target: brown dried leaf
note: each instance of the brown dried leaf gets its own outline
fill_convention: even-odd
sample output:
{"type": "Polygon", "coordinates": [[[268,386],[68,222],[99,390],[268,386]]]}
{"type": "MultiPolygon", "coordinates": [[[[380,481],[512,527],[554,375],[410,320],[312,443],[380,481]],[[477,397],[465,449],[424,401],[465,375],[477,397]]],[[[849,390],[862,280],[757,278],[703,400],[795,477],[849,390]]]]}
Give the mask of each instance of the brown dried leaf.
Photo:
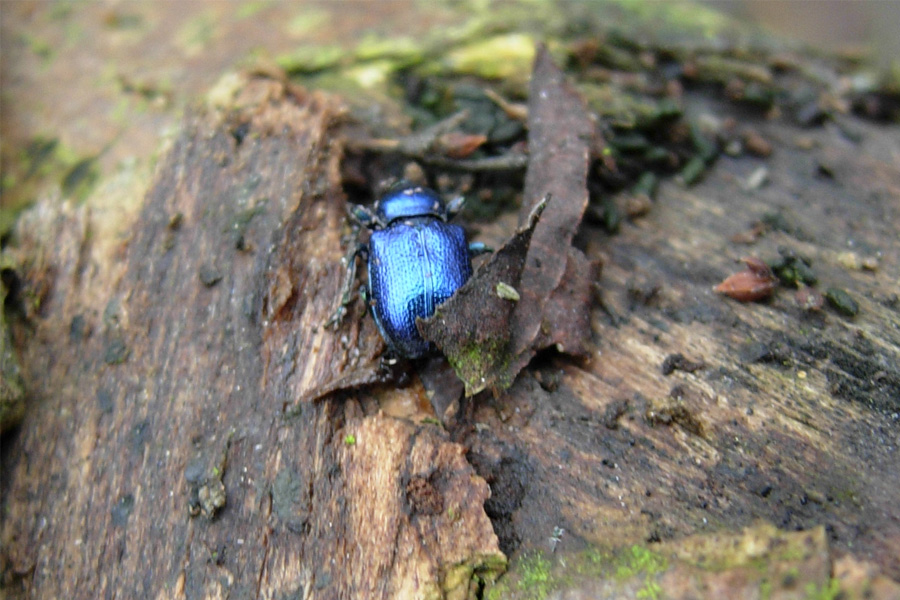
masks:
{"type": "Polygon", "coordinates": [[[503,283],[519,291],[524,259],[533,235],[535,222],[521,230],[498,251],[474,275],[451,299],[439,306],[431,318],[417,321],[418,328],[423,337],[435,343],[446,356],[466,388],[466,394],[471,396],[487,388],[502,389],[511,385],[517,371],[510,376],[507,368],[512,358],[509,353],[512,319],[518,303],[501,297],[497,292],[497,283],[503,283]]]}
{"type": "Polygon", "coordinates": [[[590,331],[589,314],[593,269],[583,254],[572,246],[572,241],[587,205],[588,195],[586,184],[593,127],[581,99],[552,60],[544,47],[538,50],[531,84],[528,117],[530,158],[526,179],[525,196],[529,201],[521,208],[519,232],[449,301],[439,308],[434,317],[419,324],[423,337],[434,342],[444,353],[465,384],[468,396],[490,387],[496,391],[508,387],[538,350],[551,346],[572,354],[585,355],[590,331]],[[514,288],[521,298],[517,301],[501,298],[496,292],[499,282],[514,288]],[[552,197],[539,221],[533,218],[541,198],[552,197]]]}
{"type": "MultiPolygon", "coordinates": [[[[589,327],[590,291],[593,270],[582,252],[572,247],[572,241],[588,204],[587,178],[594,128],[580,96],[567,82],[564,74],[553,62],[545,47],[538,50],[531,84],[529,106],[529,147],[531,155],[525,181],[525,198],[534,202],[548,195],[553,197],[552,209],[546,211],[537,226],[525,260],[521,284],[522,299],[517,305],[512,326],[512,350],[517,357],[518,368],[523,367],[538,350],[554,344],[572,354],[585,354],[589,327]]],[[[525,204],[520,213],[520,223],[524,222],[534,206],[525,204]]]]}
{"type": "Polygon", "coordinates": [[[748,302],[762,300],[770,296],[777,286],[778,281],[770,267],[761,260],[755,257],[746,257],[741,260],[747,265],[747,269],[731,275],[715,287],[714,291],[721,293],[741,302],[748,302]]]}
{"type": "Polygon", "coordinates": [[[437,138],[435,142],[435,150],[440,153],[449,157],[458,159],[467,158],[476,150],[487,141],[487,136],[479,134],[469,134],[458,131],[454,131],[442,135],[437,138]]]}

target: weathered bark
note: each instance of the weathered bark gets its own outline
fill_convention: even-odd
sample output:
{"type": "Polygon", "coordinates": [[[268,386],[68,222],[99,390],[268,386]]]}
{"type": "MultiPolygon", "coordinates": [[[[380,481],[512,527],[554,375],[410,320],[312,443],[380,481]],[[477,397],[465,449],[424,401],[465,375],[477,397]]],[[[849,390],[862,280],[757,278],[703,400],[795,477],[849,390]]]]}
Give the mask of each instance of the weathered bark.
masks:
{"type": "Polygon", "coordinates": [[[896,160],[900,139],[897,129],[847,120],[863,141],[849,143],[837,127],[806,131],[781,122],[755,124],[777,147],[770,160],[722,158],[701,185],[686,189],[674,182],[664,184],[651,212],[609,239],[593,231],[582,232],[588,258],[606,255],[601,283],[604,309],[593,312],[596,354],[587,365],[552,356],[534,365],[503,398],[476,403],[474,420],[481,425],[467,438],[472,461],[493,487],[488,507],[504,549],[577,549],[584,544],[628,544],[677,539],[687,534],[745,526],[760,518],[786,529],[807,529],[824,524],[832,551],[876,563],[895,579],[900,573],[900,517],[896,505],[900,476],[895,466],[900,440],[900,320],[897,301],[900,216],[900,165],[896,160]],[[821,287],[846,288],[860,303],[860,314],[850,319],[832,308],[806,312],[784,286],[770,302],[742,304],[713,292],[713,286],[739,267],[737,259],[744,255],[777,256],[779,246],[811,258],[821,287]],[[768,233],[749,247],[729,241],[766,215],[778,212],[792,226],[768,233]],[[745,176],[765,163],[772,183],[754,192],[741,189],[745,176]],[[663,367],[675,353],[704,365],[691,373],[663,367]],[[864,259],[878,256],[877,270],[860,267],[864,259]],[[565,531],[560,541],[549,541],[556,526],[565,531]],[[817,173],[819,164],[828,165],[828,175],[817,173]]]}
{"type": "Polygon", "coordinates": [[[91,234],[91,214],[85,209],[50,209],[22,222],[20,251],[25,257],[22,274],[27,286],[42,280],[47,288],[22,355],[32,406],[12,449],[2,537],[10,573],[27,579],[26,589],[41,597],[402,597],[466,596],[474,573],[490,577],[506,562],[482,507],[489,489],[465,459],[464,450],[436,426],[388,418],[375,411],[367,415],[354,393],[285,411],[306,393],[365,362],[378,347],[373,327],[363,320],[367,343],[353,324],[349,341],[321,327],[335,303],[342,275],[340,238],[344,204],[337,169],[342,152],[331,129],[341,113],[336,101],[264,79],[242,82],[232,108],[188,117],[185,130],[160,166],[120,259],[98,252],[91,234]]]}
{"type": "MultiPolygon", "coordinates": [[[[36,597],[405,597],[471,593],[472,573],[492,577],[508,556],[554,551],[568,561],[581,548],[608,550],[645,542],[672,557],[696,543],[685,535],[735,531],[760,519],[797,533],[809,554],[767,557],[809,563],[808,583],[821,587],[827,577],[876,579],[883,598],[896,597],[897,585],[876,575],[900,578],[900,512],[897,507],[900,394],[900,267],[900,130],[841,115],[824,127],[800,129],[787,117],[765,120],[701,90],[685,95],[688,114],[709,111],[753,127],[775,147],[770,159],[721,157],[699,186],[664,183],[649,214],[625,225],[616,237],[586,223],[574,241],[589,259],[605,263],[591,322],[593,357],[585,363],[547,352],[536,357],[504,396],[477,395],[447,422],[450,433],[422,419],[436,391],[442,407],[457,401],[462,388],[411,372],[409,385],[377,385],[377,332],[357,306],[338,333],[320,328],[338,299],[343,211],[339,178],[340,142],[332,130],[341,113],[334,100],[261,79],[236,81],[225,108],[197,110],[161,164],[148,194],[135,204],[112,185],[101,189],[82,207],[45,200],[24,216],[17,227],[14,301],[25,315],[12,323],[29,401],[23,425],[4,439],[0,564],[5,592],[20,589],[36,597]],[[861,305],[858,316],[804,309],[784,285],[766,303],[740,304],[711,291],[745,256],[777,257],[779,246],[810,258],[821,288],[845,288],[861,305]],[[770,230],[747,246],[730,240],[763,219],[770,230]],[[744,183],[757,168],[767,168],[769,184],[758,188],[744,183]]],[[[734,571],[688,570],[665,579],[674,598],[679,583],[703,581],[731,592],[734,571]]],[[[515,221],[507,215],[487,233],[493,246],[512,235],[515,221]]],[[[600,578],[611,597],[641,596],[600,578]]],[[[747,586],[749,597],[763,589],[758,579],[747,586]]]]}

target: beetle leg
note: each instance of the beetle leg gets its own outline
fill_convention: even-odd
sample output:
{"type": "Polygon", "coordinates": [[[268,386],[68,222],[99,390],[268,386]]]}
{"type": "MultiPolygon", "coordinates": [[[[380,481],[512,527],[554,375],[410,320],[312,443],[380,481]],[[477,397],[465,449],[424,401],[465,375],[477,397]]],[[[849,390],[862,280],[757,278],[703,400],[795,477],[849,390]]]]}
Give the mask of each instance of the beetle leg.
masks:
{"type": "Polygon", "coordinates": [[[369,301],[370,301],[368,289],[366,285],[361,285],[358,291],[359,297],[362,301],[367,310],[370,310],[371,308],[369,301]]]}
{"type": "Polygon", "coordinates": [[[348,214],[351,221],[358,227],[374,228],[376,226],[384,226],[385,224],[380,222],[375,212],[371,209],[362,205],[352,205],[352,208],[350,209],[348,214]]]}
{"type": "Polygon", "coordinates": [[[473,258],[482,254],[492,253],[494,250],[483,243],[479,242],[473,242],[468,245],[468,250],[469,256],[473,258]]]}
{"type": "Polygon", "coordinates": [[[326,322],[324,327],[339,326],[347,311],[347,306],[353,301],[353,296],[351,291],[356,277],[356,257],[367,255],[368,249],[365,244],[359,243],[342,259],[345,269],[345,277],[340,290],[340,303],[326,322]]]}

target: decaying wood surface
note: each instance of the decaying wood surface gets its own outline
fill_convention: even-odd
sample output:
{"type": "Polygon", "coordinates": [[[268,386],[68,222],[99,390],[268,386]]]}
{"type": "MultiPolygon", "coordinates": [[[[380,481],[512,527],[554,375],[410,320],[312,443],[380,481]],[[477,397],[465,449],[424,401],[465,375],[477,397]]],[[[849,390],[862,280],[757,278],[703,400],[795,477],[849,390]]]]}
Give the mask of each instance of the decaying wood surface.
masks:
{"type": "MultiPolygon", "coordinates": [[[[342,272],[343,205],[339,101],[264,77],[233,79],[188,117],[139,205],[122,205],[124,193],[110,184],[81,207],[45,200],[21,218],[12,248],[24,316],[12,324],[28,397],[25,422],[3,442],[2,589],[42,597],[471,597],[512,558],[540,551],[566,560],[586,548],[606,550],[648,544],[671,556],[708,544],[761,521],[795,533],[772,534],[762,546],[798,543],[809,549],[764,572],[777,579],[773,597],[790,597],[835,578],[886,598],[896,595],[900,570],[899,450],[900,446],[900,130],[848,117],[806,130],[785,119],[764,120],[699,93],[684,99],[689,111],[711,111],[752,127],[775,148],[769,158],[721,158],[698,186],[664,182],[649,213],[625,224],[615,237],[585,223],[574,240],[589,260],[604,263],[591,316],[591,357],[584,361],[548,352],[538,355],[505,394],[482,393],[454,407],[463,387],[433,365],[403,382],[379,383],[380,340],[358,304],[338,332],[321,328],[336,303],[342,272]],[[739,303],[712,291],[748,255],[772,260],[780,250],[809,258],[822,289],[845,289],[860,304],[853,318],[827,306],[814,311],[782,285],[766,303],[739,303]],[[767,185],[749,184],[764,167],[767,185]]],[[[738,588],[741,575],[750,598],[761,589],[758,565],[706,569],[695,562],[669,570],[662,578],[671,597],[738,588]]],[[[645,590],[599,580],[590,596],[647,597],[645,590]]],[[[507,595],[533,591],[511,585],[507,595]]]]}
{"type": "Polygon", "coordinates": [[[310,389],[375,380],[369,369],[381,347],[369,319],[349,318],[349,339],[319,327],[335,304],[340,277],[342,198],[336,168],[341,155],[332,132],[341,112],[334,100],[263,79],[241,81],[231,110],[211,109],[191,117],[159,170],[127,238],[111,242],[101,211],[43,204],[21,221],[19,252],[25,285],[41,294],[22,359],[32,405],[11,450],[3,534],[6,568],[37,596],[221,597],[229,594],[315,597],[467,595],[472,572],[498,573],[506,553],[618,546],[750,525],[759,518],[789,530],[825,526],[832,549],[898,576],[897,365],[898,164],[883,159],[897,149],[897,132],[855,122],[865,142],[850,144],[837,129],[794,131],[782,124],[759,124],[779,149],[767,163],[772,185],[744,192],[739,183],[759,161],[723,159],[702,185],[688,189],[666,183],[652,212],[611,239],[589,228],[581,236],[588,257],[605,256],[602,298],[592,313],[596,354],[586,363],[548,355],[537,360],[501,398],[483,394],[470,401],[471,415],[454,420],[450,436],[432,423],[393,417],[377,408],[426,398],[422,383],[365,387],[312,403],[296,403],[310,389]],[[851,290],[862,308],[853,320],[832,311],[806,313],[783,288],[768,304],[740,304],[711,291],[744,254],[770,255],[785,245],[811,258],[822,281],[851,290]],[[749,248],[728,241],[773,209],[788,214],[794,230],[769,232],[749,248]],[[703,367],[690,372],[661,368],[675,352],[703,367]],[[848,260],[878,256],[876,271],[847,269],[848,260]]]}
{"type": "Polygon", "coordinates": [[[126,241],[110,254],[92,238],[92,214],[85,208],[41,208],[22,223],[23,276],[44,290],[23,357],[31,410],[12,450],[20,459],[11,464],[2,539],[9,571],[28,580],[26,588],[38,597],[403,597],[466,596],[473,572],[497,573],[505,561],[482,505],[490,492],[465,458],[465,451],[438,428],[367,413],[355,398],[331,398],[285,413],[309,387],[322,386],[365,345],[320,328],[334,305],[342,276],[340,235],[344,204],[336,169],[342,154],[331,129],[340,117],[340,106],[328,98],[289,89],[280,83],[262,79],[242,82],[232,109],[193,115],[161,166],[126,241]]]}
{"type": "Polygon", "coordinates": [[[673,181],[663,185],[652,211],[608,239],[597,233],[583,234],[587,257],[606,256],[601,284],[604,310],[594,310],[595,356],[585,365],[556,357],[535,363],[506,396],[477,403],[474,420],[481,425],[466,438],[472,460],[491,484],[493,495],[487,506],[504,548],[575,549],[582,545],[679,539],[686,534],[747,526],[760,519],[789,530],[825,526],[831,552],[875,563],[894,579],[900,575],[900,514],[897,510],[900,388],[900,318],[897,304],[900,212],[899,136],[897,129],[851,121],[863,141],[851,144],[837,127],[811,131],[776,122],[754,124],[777,148],[771,159],[721,159],[702,184],[686,189],[673,181]],[[777,257],[780,246],[810,257],[823,286],[849,289],[860,304],[860,313],[851,319],[832,309],[806,312],[790,289],[780,288],[770,302],[742,304],[715,293],[711,288],[740,266],[741,256],[777,257]],[[773,231],[749,245],[731,242],[767,213],[787,214],[794,232],[773,231]],[[752,192],[743,188],[744,179],[763,164],[769,171],[770,185],[752,192]],[[689,371],[669,368],[678,353],[693,364],[689,371]],[[864,259],[878,256],[877,270],[860,267],[864,259]],[[817,174],[820,164],[832,165],[833,174],[817,174]]]}

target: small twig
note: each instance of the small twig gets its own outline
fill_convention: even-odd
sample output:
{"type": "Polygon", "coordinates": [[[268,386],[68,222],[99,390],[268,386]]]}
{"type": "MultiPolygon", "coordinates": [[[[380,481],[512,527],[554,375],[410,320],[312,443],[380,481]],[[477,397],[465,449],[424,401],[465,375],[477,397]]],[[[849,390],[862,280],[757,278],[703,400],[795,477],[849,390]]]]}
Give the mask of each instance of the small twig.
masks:
{"type": "Polygon", "coordinates": [[[349,140],[347,145],[351,149],[356,149],[385,152],[398,152],[408,157],[421,159],[433,150],[437,141],[440,136],[457,128],[468,116],[468,111],[460,111],[428,128],[416,133],[396,139],[372,138],[361,140],[349,140]]]}
{"type": "Polygon", "coordinates": [[[378,152],[397,152],[404,156],[432,166],[468,172],[483,172],[514,171],[523,169],[527,166],[528,154],[513,151],[502,155],[475,159],[456,159],[445,156],[440,150],[441,137],[454,130],[468,117],[468,111],[461,111],[420,132],[396,139],[378,138],[371,138],[359,140],[348,140],[347,145],[348,149],[378,152]]]}
{"type": "Polygon", "coordinates": [[[491,89],[484,89],[485,95],[497,105],[506,115],[512,119],[523,121],[527,121],[528,113],[527,104],[511,103],[491,89]]]}
{"type": "Polygon", "coordinates": [[[419,157],[423,162],[430,165],[445,168],[471,172],[511,171],[523,169],[528,165],[528,155],[517,152],[510,152],[503,155],[476,159],[464,160],[451,159],[440,156],[425,156],[419,157]]]}

